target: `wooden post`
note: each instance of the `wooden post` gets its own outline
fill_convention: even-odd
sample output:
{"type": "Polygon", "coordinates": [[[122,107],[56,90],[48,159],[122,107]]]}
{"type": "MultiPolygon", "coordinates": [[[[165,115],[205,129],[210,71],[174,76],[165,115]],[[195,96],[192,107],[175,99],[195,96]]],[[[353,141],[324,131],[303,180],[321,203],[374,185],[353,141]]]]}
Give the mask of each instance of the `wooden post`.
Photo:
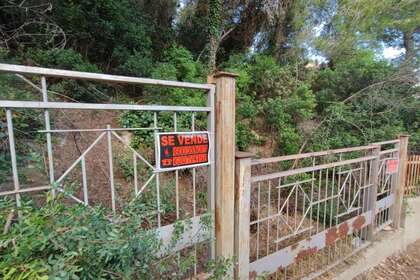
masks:
{"type": "Polygon", "coordinates": [[[234,250],[237,261],[235,272],[235,279],[245,280],[249,278],[249,267],[250,261],[249,257],[250,247],[250,207],[251,185],[251,159],[254,154],[242,152],[236,152],[235,173],[235,237],[234,250]]]}
{"type": "Polygon", "coordinates": [[[215,193],[215,217],[216,257],[232,258],[234,254],[234,181],[235,159],[235,97],[236,79],[237,75],[224,72],[219,72],[208,78],[208,82],[216,84],[215,105],[215,167],[216,186],[215,193]]]}
{"type": "Polygon", "coordinates": [[[376,158],[372,160],[371,177],[371,181],[372,185],[369,192],[368,201],[368,208],[371,212],[372,218],[372,222],[368,229],[368,240],[372,241],[373,239],[376,226],[375,220],[376,216],[376,209],[377,197],[379,178],[380,157],[380,153],[381,147],[378,145],[373,145],[372,155],[376,157],[376,158]]]}
{"type": "Polygon", "coordinates": [[[399,153],[398,174],[397,185],[395,190],[394,197],[393,225],[394,229],[399,229],[401,226],[401,221],[402,221],[401,217],[403,213],[402,209],[405,183],[406,178],[407,162],[407,155],[409,135],[399,135],[398,137],[400,141],[399,146],[399,153]]]}

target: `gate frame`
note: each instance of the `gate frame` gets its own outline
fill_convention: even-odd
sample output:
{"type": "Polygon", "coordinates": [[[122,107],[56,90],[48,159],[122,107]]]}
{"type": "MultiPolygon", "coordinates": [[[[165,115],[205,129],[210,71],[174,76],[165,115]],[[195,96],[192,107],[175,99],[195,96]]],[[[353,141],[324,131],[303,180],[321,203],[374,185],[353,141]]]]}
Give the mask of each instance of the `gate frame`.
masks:
{"type": "MultiPolygon", "coordinates": [[[[20,197],[21,193],[45,191],[51,190],[54,196],[55,192],[53,185],[55,181],[51,135],[54,131],[51,127],[49,109],[123,110],[186,112],[207,112],[207,128],[213,143],[210,153],[210,163],[208,167],[208,208],[212,213],[213,226],[211,230],[211,236],[217,238],[211,241],[210,252],[210,259],[219,256],[229,258],[233,257],[234,228],[232,223],[234,212],[233,198],[234,194],[234,171],[235,131],[235,84],[236,74],[224,72],[219,72],[210,77],[207,84],[203,84],[104,74],[27,66],[0,63],[0,73],[9,74],[14,74],[42,94],[42,101],[22,101],[0,100],[0,108],[5,109],[8,123],[8,131],[11,154],[14,190],[0,192],[0,196],[15,196],[17,205],[20,206],[20,197]],[[84,80],[95,82],[132,84],[200,90],[204,90],[207,95],[207,105],[202,107],[151,105],[81,103],[59,102],[48,102],[48,96],[47,81],[46,77],[51,77],[84,80]],[[12,110],[15,108],[40,109],[44,111],[45,128],[43,132],[47,135],[48,173],[50,185],[20,189],[16,158],[12,116],[12,110]],[[27,79],[22,75],[27,75],[40,77],[41,83],[40,87],[27,79]]],[[[107,134],[109,143],[112,128],[108,127],[103,129],[83,129],[79,131],[101,131],[107,134]]]]}

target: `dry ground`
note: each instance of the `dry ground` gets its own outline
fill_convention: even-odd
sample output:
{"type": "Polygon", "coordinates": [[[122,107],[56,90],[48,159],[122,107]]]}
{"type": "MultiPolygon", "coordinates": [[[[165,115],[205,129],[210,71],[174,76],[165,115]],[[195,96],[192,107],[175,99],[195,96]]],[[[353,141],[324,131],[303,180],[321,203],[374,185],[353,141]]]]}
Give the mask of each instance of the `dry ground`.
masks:
{"type": "Polygon", "coordinates": [[[361,275],[356,278],[356,280],[387,279],[397,280],[402,279],[420,279],[420,240],[417,240],[416,242],[408,246],[407,250],[400,254],[389,257],[383,261],[377,266],[373,268],[361,275]]]}

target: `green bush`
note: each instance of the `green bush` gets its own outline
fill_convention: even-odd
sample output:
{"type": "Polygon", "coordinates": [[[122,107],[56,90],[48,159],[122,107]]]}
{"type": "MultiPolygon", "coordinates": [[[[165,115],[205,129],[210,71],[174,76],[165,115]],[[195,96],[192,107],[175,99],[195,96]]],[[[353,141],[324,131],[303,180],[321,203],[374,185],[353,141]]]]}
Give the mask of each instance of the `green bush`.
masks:
{"type": "Polygon", "coordinates": [[[86,72],[101,72],[99,68],[93,64],[86,61],[81,55],[81,54],[71,49],[50,49],[46,50],[36,49],[30,49],[25,53],[26,59],[31,59],[39,65],[46,67],[63,69],[79,71],[86,72]]]}
{"type": "Polygon", "coordinates": [[[250,144],[254,142],[255,138],[255,136],[250,129],[250,127],[246,125],[241,123],[237,123],[236,126],[236,144],[237,148],[241,151],[246,151],[250,144]]]}
{"type": "Polygon", "coordinates": [[[302,132],[297,129],[297,125],[301,122],[313,118],[316,105],[316,100],[309,84],[304,81],[300,80],[300,77],[294,77],[293,67],[290,65],[280,65],[272,56],[264,55],[256,55],[249,57],[236,55],[231,57],[225,66],[227,70],[239,74],[237,81],[237,109],[236,114],[237,124],[237,146],[241,150],[247,149],[251,144],[258,144],[256,140],[261,137],[252,131],[262,132],[266,131],[275,132],[275,137],[278,144],[278,152],[283,153],[296,153],[301,143],[302,136],[302,132]],[[259,117],[266,124],[265,127],[257,127],[255,119],[259,117]]]}
{"type": "MultiPolygon", "coordinates": [[[[133,218],[123,225],[110,223],[106,217],[103,209],[78,206],[68,207],[58,203],[52,202],[38,210],[31,207],[26,207],[21,210],[22,216],[18,223],[13,224],[9,232],[1,236],[0,273],[4,279],[112,279],[137,277],[138,278],[146,277],[151,271],[146,266],[157,259],[153,255],[159,248],[159,244],[153,234],[138,227],[138,222],[133,218]]],[[[11,207],[2,201],[1,208],[3,219],[11,207]]]]}
{"type": "Polygon", "coordinates": [[[351,146],[365,145],[373,142],[392,139],[399,133],[407,133],[412,134],[411,149],[418,150],[418,137],[419,125],[417,121],[418,115],[419,101],[412,96],[419,88],[409,83],[403,83],[399,80],[387,79],[390,75],[399,76],[395,66],[385,61],[376,58],[372,52],[359,51],[357,56],[344,60],[337,60],[333,66],[322,69],[317,73],[312,86],[318,103],[317,110],[319,115],[324,118],[323,124],[313,135],[310,149],[315,150],[351,146]]]}
{"type": "MultiPolygon", "coordinates": [[[[189,51],[184,48],[174,45],[165,52],[161,62],[157,63],[151,72],[153,78],[160,79],[175,80],[193,82],[203,82],[204,70],[201,64],[195,61],[189,51]]],[[[206,93],[202,91],[184,89],[180,88],[161,88],[148,86],[143,89],[142,103],[153,104],[195,106],[206,106],[206,93]]],[[[141,128],[154,127],[154,114],[151,112],[128,111],[121,114],[119,118],[120,125],[123,127],[134,127],[141,128]]],[[[154,141],[154,131],[143,131],[134,131],[134,138],[131,144],[134,148],[145,147],[153,147],[154,141]]],[[[161,131],[174,131],[174,114],[162,112],[158,114],[158,122],[157,126],[161,131]]],[[[177,113],[177,131],[190,131],[192,128],[192,113],[177,113]]],[[[195,130],[207,130],[206,114],[195,113],[195,130]]]]}
{"type": "MultiPolygon", "coordinates": [[[[140,279],[161,278],[184,279],[197,261],[192,255],[188,255],[177,264],[176,258],[157,258],[158,252],[166,252],[172,247],[162,247],[153,230],[148,230],[141,227],[144,217],[137,214],[137,212],[128,211],[121,217],[124,222],[111,222],[107,216],[105,209],[98,207],[93,208],[83,206],[79,204],[73,206],[65,205],[56,200],[50,200],[43,207],[37,208],[29,201],[25,202],[23,207],[19,209],[21,218],[0,234],[0,277],[5,280],[30,279],[140,279]]],[[[212,275],[216,275],[218,279],[223,279],[233,262],[222,259],[209,262],[206,269],[212,275]]],[[[12,200],[2,199],[0,203],[0,224],[3,229],[9,218],[11,211],[18,212],[14,207],[12,200]]],[[[189,223],[177,222],[175,226],[176,232],[170,246],[173,246],[187,227],[189,223]]],[[[203,227],[208,222],[203,220],[203,227]]]]}

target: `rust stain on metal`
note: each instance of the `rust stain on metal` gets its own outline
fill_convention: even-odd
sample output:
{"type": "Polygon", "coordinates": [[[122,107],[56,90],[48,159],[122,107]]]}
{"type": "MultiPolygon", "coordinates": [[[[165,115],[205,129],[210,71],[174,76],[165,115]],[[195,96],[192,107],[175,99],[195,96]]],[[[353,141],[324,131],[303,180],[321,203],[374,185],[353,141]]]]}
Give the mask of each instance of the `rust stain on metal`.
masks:
{"type": "Polygon", "coordinates": [[[338,238],[337,228],[336,227],[332,227],[327,231],[325,235],[326,239],[326,245],[331,245],[335,243],[335,242],[338,238]]]}
{"type": "Polygon", "coordinates": [[[364,225],[366,220],[364,216],[359,216],[359,217],[355,219],[352,225],[354,230],[360,230],[363,226],[364,225]]]}
{"type": "Polygon", "coordinates": [[[310,247],[312,248],[305,249],[299,252],[295,258],[296,261],[298,261],[305,258],[306,257],[310,255],[315,254],[318,250],[318,248],[316,247],[310,247]]]}
{"type": "Polygon", "coordinates": [[[253,271],[249,272],[249,279],[252,280],[253,280],[257,278],[257,275],[256,271],[253,271]]]}
{"type": "Polygon", "coordinates": [[[349,231],[349,227],[347,223],[344,223],[340,225],[338,229],[338,236],[339,238],[343,238],[346,237],[349,231]]]}

